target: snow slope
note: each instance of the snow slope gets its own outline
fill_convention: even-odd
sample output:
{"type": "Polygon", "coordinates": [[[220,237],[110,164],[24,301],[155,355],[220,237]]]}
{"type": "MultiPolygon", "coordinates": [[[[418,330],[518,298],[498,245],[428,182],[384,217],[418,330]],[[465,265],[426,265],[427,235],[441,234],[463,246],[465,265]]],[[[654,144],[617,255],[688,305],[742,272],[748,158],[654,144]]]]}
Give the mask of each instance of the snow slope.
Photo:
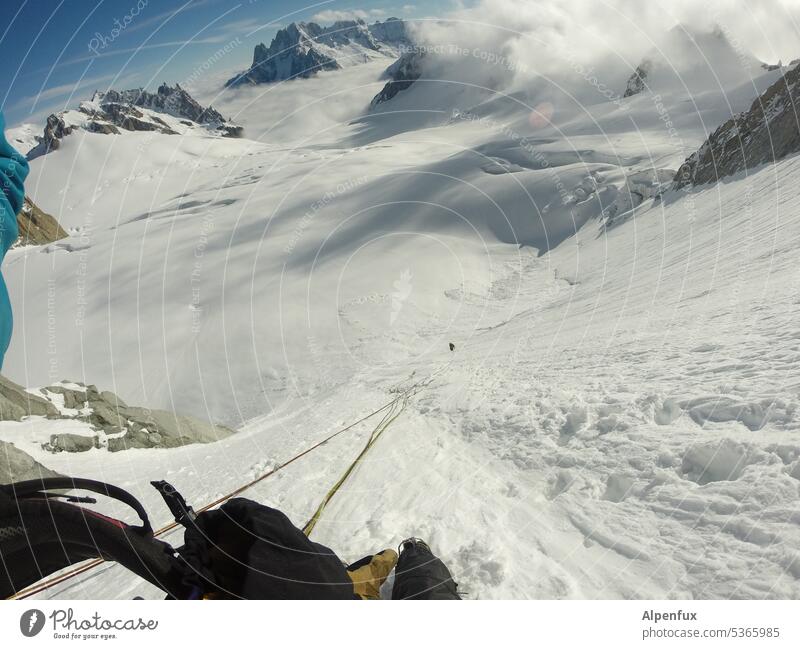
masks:
{"type": "MultiPolygon", "coordinates": [[[[430,378],[334,498],[313,533],[349,561],[417,534],[432,543],[470,598],[717,597],[800,597],[800,440],[794,372],[800,351],[794,283],[800,220],[798,158],[690,194],[654,191],[661,169],[673,169],[732,111],[748,106],[771,74],[686,97],[684,88],[665,89],[659,103],[645,92],[618,106],[595,94],[571,102],[539,88],[522,95],[432,97],[411,113],[417,84],[385,103],[381,114],[359,117],[383,83],[375,63],[222,99],[213,105],[246,127],[247,140],[126,133],[113,137],[81,132],[65,139],[61,149],[33,162],[29,192],[74,235],[54,245],[9,252],[5,269],[17,323],[5,368],[12,379],[31,386],[66,378],[105,385],[128,401],[217,418],[241,430],[212,446],[51,455],[41,450],[51,424],[37,419],[0,426],[0,439],[9,440],[55,471],[113,481],[142,499],[157,525],[170,517],[148,480],[167,479],[196,507],[220,496],[391,400],[403,387],[430,378]],[[650,188],[631,211],[621,199],[639,185],[650,188]],[[284,115],[294,128],[283,128],[275,113],[294,105],[284,115]],[[317,119],[328,105],[337,117],[317,119]]],[[[247,496],[277,507],[302,525],[357,453],[376,421],[370,419],[248,491],[247,496]]],[[[48,598],[157,596],[157,591],[111,565],[53,591],[48,598]]]]}

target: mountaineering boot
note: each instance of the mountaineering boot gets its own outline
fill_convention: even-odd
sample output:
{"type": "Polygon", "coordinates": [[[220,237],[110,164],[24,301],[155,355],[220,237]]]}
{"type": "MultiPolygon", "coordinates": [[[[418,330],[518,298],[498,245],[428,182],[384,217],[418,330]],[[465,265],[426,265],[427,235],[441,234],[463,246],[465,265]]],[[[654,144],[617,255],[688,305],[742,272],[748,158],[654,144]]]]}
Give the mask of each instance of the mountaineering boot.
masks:
{"type": "Polygon", "coordinates": [[[400,553],[398,562],[395,568],[395,579],[392,592],[392,599],[460,600],[457,590],[457,585],[454,581],[450,572],[443,562],[435,556],[426,542],[414,537],[402,541],[399,547],[400,553]]]}
{"type": "Polygon", "coordinates": [[[397,553],[391,549],[386,549],[378,553],[365,557],[347,567],[348,574],[353,583],[354,592],[360,598],[366,600],[375,600],[380,599],[380,589],[399,559],[397,553]]]}

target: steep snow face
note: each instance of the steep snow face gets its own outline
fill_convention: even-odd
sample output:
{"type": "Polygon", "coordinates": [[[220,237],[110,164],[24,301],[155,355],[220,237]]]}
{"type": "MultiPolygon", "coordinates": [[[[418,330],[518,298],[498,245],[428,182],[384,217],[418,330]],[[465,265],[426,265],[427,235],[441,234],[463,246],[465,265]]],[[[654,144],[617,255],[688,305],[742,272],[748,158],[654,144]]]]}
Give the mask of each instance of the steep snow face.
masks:
{"type": "Polygon", "coordinates": [[[27,155],[30,150],[38,144],[37,136],[41,133],[41,126],[29,123],[25,123],[13,128],[6,129],[6,137],[9,143],[22,155],[27,155]]]}
{"type": "Polygon", "coordinates": [[[408,31],[404,22],[396,18],[391,18],[368,26],[363,20],[349,21],[338,21],[327,27],[322,27],[316,23],[292,23],[287,27],[278,31],[268,48],[262,43],[255,47],[252,65],[248,70],[228,80],[225,85],[232,87],[311,77],[323,70],[332,70],[370,61],[377,57],[396,56],[397,48],[409,43],[408,31]]]}
{"type": "MultiPolygon", "coordinates": [[[[415,533],[431,542],[472,597],[751,598],[800,597],[795,511],[800,480],[800,437],[793,369],[796,362],[796,312],[790,283],[800,225],[797,201],[774,202],[775,177],[763,172],[752,177],[753,188],[734,182],[687,197],[674,195],[640,213],[635,222],[601,233],[593,226],[580,231],[578,238],[538,259],[531,251],[490,247],[491,270],[461,278],[455,273],[434,311],[423,310],[419,293],[447,267],[429,268],[438,254],[456,254],[463,265],[476,253],[468,247],[422,249],[422,238],[413,238],[414,251],[392,245],[369,269],[375,273],[401,255],[409,273],[377,277],[372,286],[387,296],[346,297],[339,304],[343,341],[362,363],[345,367],[332,341],[315,338],[319,384],[285,382],[289,400],[268,417],[253,420],[235,436],[210,447],[186,447],[179,452],[128,451],[124,458],[96,449],[74,457],[45,455],[37,441],[53,431],[37,419],[12,425],[17,446],[54,470],[114,480],[140,497],[158,522],[170,519],[146,481],[166,477],[196,504],[208,502],[379,406],[419,378],[432,378],[330,505],[313,535],[349,561],[415,533]],[[375,324],[389,326],[394,312],[395,334],[385,338],[375,324]]],[[[307,519],[373,427],[367,422],[247,492],[247,496],[283,510],[298,524],[307,519]]],[[[67,598],[157,596],[157,592],[115,566],[47,594],[67,598]]],[[[797,159],[778,164],[781,183],[800,177],[797,159]]],[[[361,267],[342,277],[343,289],[368,270],[361,267]]],[[[231,352],[230,362],[247,362],[247,352],[231,352]]],[[[316,301],[320,279],[307,281],[316,301]]]]}
{"type": "Polygon", "coordinates": [[[798,115],[798,100],[800,93],[800,67],[794,67],[755,100],[749,110],[733,117],[717,128],[697,151],[693,153],[679,169],[675,179],[677,187],[707,184],[740,172],[749,172],[761,165],[781,159],[800,150],[800,123],[798,115]]]}
{"type": "MultiPolygon", "coordinates": [[[[123,457],[98,447],[72,457],[44,454],[51,423],[34,418],[0,427],[0,435],[54,470],[112,480],[141,498],[156,522],[170,518],[147,481],[168,478],[197,506],[211,501],[393,399],[405,387],[428,380],[330,504],[312,537],[352,560],[416,534],[431,542],[471,597],[798,597],[800,441],[796,379],[798,335],[795,282],[800,203],[790,188],[800,179],[800,163],[790,158],[745,179],[690,193],[668,190],[675,168],[708,136],[708,127],[749,106],[758,92],[749,78],[687,97],[685,87],[668,85],[614,104],[588,86],[579,99],[541,83],[511,94],[432,74],[356,120],[382,86],[385,59],[308,79],[227,94],[217,108],[241,121],[256,140],[124,131],[114,138],[78,129],[56,153],[33,161],[28,189],[36,201],[59,218],[72,236],[51,245],[10,251],[4,271],[15,311],[15,332],[3,369],[25,385],[46,385],[64,377],[107,386],[127,401],[224,421],[239,432],[215,444],[169,450],[131,449],[123,457]]],[[[376,423],[369,419],[245,493],[303,523],[347,466],[376,423]]],[[[49,597],[125,597],[158,594],[116,566],[48,592],[49,597]]]]}

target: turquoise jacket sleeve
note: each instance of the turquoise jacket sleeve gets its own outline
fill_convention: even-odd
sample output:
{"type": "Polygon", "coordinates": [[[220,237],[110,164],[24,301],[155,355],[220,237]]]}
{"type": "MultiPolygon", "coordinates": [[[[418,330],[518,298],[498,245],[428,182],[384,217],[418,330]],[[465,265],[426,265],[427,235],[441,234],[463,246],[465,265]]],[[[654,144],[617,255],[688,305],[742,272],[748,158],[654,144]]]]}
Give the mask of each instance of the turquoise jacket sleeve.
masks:
{"type": "MultiPolygon", "coordinates": [[[[0,263],[8,250],[18,237],[18,228],[16,216],[23,206],[24,196],[23,182],[28,173],[28,162],[7,143],[4,132],[5,124],[2,113],[0,113],[0,184],[2,188],[0,195],[0,263]]],[[[12,315],[10,301],[5,283],[0,273],[0,368],[11,338],[12,328],[12,315]]]]}

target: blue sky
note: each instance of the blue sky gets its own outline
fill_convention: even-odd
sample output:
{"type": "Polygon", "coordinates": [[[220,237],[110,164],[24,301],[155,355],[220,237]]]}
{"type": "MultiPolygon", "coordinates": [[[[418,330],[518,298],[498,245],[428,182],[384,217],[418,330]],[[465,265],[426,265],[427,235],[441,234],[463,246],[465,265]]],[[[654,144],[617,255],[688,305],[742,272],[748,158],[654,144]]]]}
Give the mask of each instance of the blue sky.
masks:
{"type": "Polygon", "coordinates": [[[229,52],[213,66],[221,72],[227,69],[243,69],[250,64],[254,44],[263,41],[269,42],[279,28],[293,21],[315,19],[323,23],[349,15],[359,15],[369,22],[392,16],[407,18],[435,15],[450,1],[438,0],[388,2],[379,0],[355,3],[338,0],[307,0],[309,4],[282,0],[0,0],[0,94],[0,105],[10,126],[23,122],[40,123],[51,112],[76,105],[97,89],[143,87],[152,88],[164,81],[171,83],[189,78],[196,69],[227,44],[229,52]]]}

